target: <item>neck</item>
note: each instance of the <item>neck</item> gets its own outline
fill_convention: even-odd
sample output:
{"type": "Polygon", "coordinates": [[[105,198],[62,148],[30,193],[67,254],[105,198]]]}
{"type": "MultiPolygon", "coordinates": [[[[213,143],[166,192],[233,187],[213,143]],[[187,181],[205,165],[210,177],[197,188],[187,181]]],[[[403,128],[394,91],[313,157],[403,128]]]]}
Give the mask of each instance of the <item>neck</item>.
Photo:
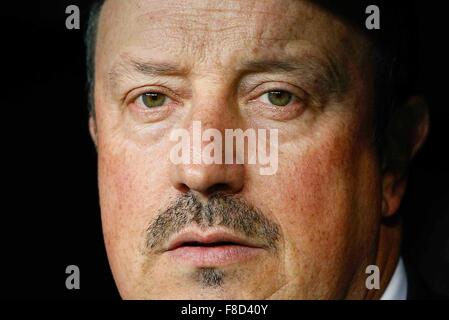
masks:
{"type": "Polygon", "coordinates": [[[402,225],[400,221],[391,224],[389,223],[382,223],[379,236],[379,241],[375,263],[379,268],[381,276],[380,281],[380,290],[369,290],[365,289],[365,299],[370,300],[377,300],[381,298],[389,283],[396,268],[400,256],[400,252],[402,231],[402,225]]]}
{"type": "Polygon", "coordinates": [[[358,300],[362,299],[369,300],[377,300],[381,298],[393,275],[397,265],[400,255],[400,251],[402,231],[401,221],[398,221],[394,223],[382,222],[379,233],[377,245],[377,250],[371,259],[369,259],[361,266],[357,276],[348,292],[346,299],[353,300],[358,300]],[[365,270],[368,265],[375,265],[379,267],[380,275],[380,289],[367,290],[366,286],[366,279],[368,275],[365,274],[365,270]]]}

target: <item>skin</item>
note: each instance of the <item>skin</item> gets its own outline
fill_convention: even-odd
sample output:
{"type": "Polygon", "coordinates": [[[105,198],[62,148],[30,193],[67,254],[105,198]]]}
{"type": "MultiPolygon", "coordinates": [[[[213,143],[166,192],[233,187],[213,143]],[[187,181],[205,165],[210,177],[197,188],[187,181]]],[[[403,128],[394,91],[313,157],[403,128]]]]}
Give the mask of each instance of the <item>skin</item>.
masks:
{"type": "MultiPolygon", "coordinates": [[[[372,138],[373,69],[370,60],[371,45],[363,36],[339,19],[308,1],[269,0],[257,1],[166,1],[108,0],[102,10],[98,32],[95,65],[95,118],[90,118],[90,131],[97,146],[100,201],[104,236],[110,265],[121,296],[126,299],[375,299],[381,297],[398,261],[401,230],[400,223],[386,223],[398,208],[405,188],[405,178],[382,172],[372,138]],[[265,252],[247,261],[220,269],[226,276],[220,286],[203,286],[194,276],[197,270],[193,267],[172,263],[166,254],[145,249],[145,233],[151,221],[179,195],[192,192],[205,202],[218,185],[221,192],[241,197],[248,203],[263,209],[263,214],[279,226],[281,235],[276,254],[265,252]],[[169,134],[175,127],[191,130],[193,120],[201,121],[203,128],[279,129],[279,168],[274,176],[259,175],[259,165],[174,165],[168,155],[175,142],[169,140],[169,134]],[[312,69],[298,74],[275,72],[256,72],[242,69],[243,62],[256,60],[315,61],[322,66],[331,60],[344,75],[345,86],[334,91],[320,86],[323,74],[312,69]],[[162,62],[175,65],[179,70],[163,76],[139,74],[133,70],[129,60],[158,64],[162,62]],[[280,88],[290,91],[301,99],[288,107],[274,107],[261,98],[264,92],[280,88]],[[147,109],[138,99],[139,94],[165,89],[172,102],[157,109],[147,109]],[[381,269],[381,290],[367,290],[365,268],[373,263],[381,269]]],[[[428,123],[423,120],[412,143],[415,153],[426,136],[428,123]]]]}

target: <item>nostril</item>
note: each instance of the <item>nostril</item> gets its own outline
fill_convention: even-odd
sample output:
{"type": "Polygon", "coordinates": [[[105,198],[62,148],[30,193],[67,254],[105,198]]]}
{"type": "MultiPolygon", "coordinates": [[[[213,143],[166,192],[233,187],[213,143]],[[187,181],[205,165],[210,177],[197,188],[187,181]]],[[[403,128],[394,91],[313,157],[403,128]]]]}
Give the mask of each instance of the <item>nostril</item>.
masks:
{"type": "Polygon", "coordinates": [[[218,183],[213,185],[206,190],[207,195],[209,196],[215,193],[222,193],[231,192],[231,188],[228,184],[224,183],[218,183]]]}
{"type": "Polygon", "coordinates": [[[233,194],[239,193],[243,187],[245,178],[243,165],[208,165],[204,164],[196,165],[192,164],[186,165],[182,164],[171,168],[169,173],[171,185],[177,190],[185,194],[186,193],[192,191],[202,195],[206,197],[214,193],[219,192],[233,194]]]}
{"type": "Polygon", "coordinates": [[[188,193],[190,190],[190,189],[187,185],[183,183],[179,183],[176,187],[180,192],[184,193],[188,193]]]}

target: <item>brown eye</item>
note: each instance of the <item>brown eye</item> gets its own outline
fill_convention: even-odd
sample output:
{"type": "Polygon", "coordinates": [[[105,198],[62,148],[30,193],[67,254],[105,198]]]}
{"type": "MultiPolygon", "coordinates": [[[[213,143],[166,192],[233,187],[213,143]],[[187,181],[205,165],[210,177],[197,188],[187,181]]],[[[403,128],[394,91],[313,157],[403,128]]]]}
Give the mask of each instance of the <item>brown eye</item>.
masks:
{"type": "Polygon", "coordinates": [[[163,106],[167,99],[167,96],[163,94],[154,92],[149,92],[151,93],[146,93],[141,96],[142,101],[145,106],[149,108],[153,108],[163,106]]]}
{"type": "Polygon", "coordinates": [[[272,91],[267,93],[267,98],[270,103],[277,106],[285,106],[289,104],[292,100],[294,96],[290,93],[286,91],[272,91]]]}

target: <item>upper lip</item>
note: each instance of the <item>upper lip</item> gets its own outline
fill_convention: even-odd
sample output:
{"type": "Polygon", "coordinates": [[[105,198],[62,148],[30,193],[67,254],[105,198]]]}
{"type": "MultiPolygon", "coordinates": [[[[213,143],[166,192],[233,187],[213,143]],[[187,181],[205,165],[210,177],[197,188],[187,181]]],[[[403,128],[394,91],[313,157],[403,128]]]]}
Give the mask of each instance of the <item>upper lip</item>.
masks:
{"type": "Polygon", "coordinates": [[[204,244],[204,245],[217,243],[224,242],[228,242],[237,245],[245,246],[250,247],[259,248],[262,247],[246,239],[228,231],[224,230],[216,230],[212,231],[201,232],[195,231],[188,231],[182,232],[178,234],[169,242],[167,247],[167,251],[174,250],[188,243],[198,243],[199,245],[204,244]]]}

